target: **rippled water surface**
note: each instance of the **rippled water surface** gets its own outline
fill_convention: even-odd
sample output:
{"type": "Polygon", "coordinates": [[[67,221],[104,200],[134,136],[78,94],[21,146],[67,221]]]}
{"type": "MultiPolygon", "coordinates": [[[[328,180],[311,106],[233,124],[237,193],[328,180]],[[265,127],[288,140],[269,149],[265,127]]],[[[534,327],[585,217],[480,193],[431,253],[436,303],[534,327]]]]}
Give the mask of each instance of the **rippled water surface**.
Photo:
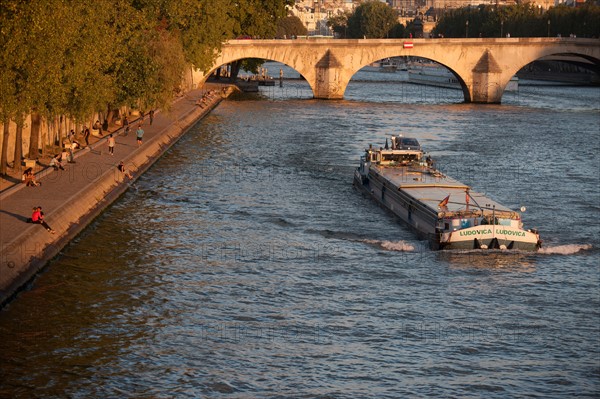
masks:
{"type": "Polygon", "coordinates": [[[600,90],[596,88],[521,87],[518,94],[507,95],[502,105],[462,105],[459,90],[433,89],[387,80],[360,72],[346,91],[346,101],[312,101],[305,82],[286,81],[283,88],[266,88],[261,95],[227,100],[191,130],[125,194],[54,260],[27,290],[0,313],[0,397],[219,397],[234,398],[267,397],[395,398],[404,397],[598,397],[600,387],[599,210],[600,90]],[[510,207],[526,206],[525,227],[538,227],[546,244],[541,253],[432,252],[388,213],[352,188],[352,172],[366,145],[383,145],[386,135],[398,132],[416,136],[446,172],[510,207]]]}

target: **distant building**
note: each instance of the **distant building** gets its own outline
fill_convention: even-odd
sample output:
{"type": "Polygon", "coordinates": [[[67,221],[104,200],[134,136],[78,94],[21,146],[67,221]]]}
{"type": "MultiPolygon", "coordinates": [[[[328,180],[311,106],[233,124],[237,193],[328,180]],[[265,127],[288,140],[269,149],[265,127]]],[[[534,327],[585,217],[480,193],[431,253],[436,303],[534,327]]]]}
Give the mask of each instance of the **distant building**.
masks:
{"type": "Polygon", "coordinates": [[[296,0],[295,5],[290,10],[291,14],[298,17],[306,27],[309,35],[321,35],[328,36],[332,35],[331,29],[327,26],[327,22],[331,16],[353,10],[358,3],[351,0],[296,0]]]}
{"type": "MultiPolygon", "coordinates": [[[[476,7],[483,4],[488,5],[508,6],[523,2],[531,2],[542,11],[546,10],[559,4],[565,4],[575,6],[583,4],[586,0],[456,0],[379,0],[389,5],[398,12],[400,22],[404,24],[416,18],[420,18],[426,27],[425,32],[429,30],[429,24],[434,23],[447,10],[469,6],[476,7]]],[[[351,12],[365,0],[296,0],[295,5],[291,7],[290,13],[298,17],[306,27],[309,35],[333,35],[327,24],[329,18],[340,13],[351,12]]]]}
{"type": "MultiPolygon", "coordinates": [[[[388,4],[393,8],[398,11],[401,17],[415,17],[420,16],[425,20],[431,20],[436,18],[444,10],[460,8],[467,6],[476,7],[480,5],[489,5],[506,6],[516,4],[520,2],[516,0],[388,0],[388,4]]],[[[544,10],[554,6],[563,1],[573,2],[574,1],[586,1],[584,0],[531,0],[529,1],[544,10]]]]}

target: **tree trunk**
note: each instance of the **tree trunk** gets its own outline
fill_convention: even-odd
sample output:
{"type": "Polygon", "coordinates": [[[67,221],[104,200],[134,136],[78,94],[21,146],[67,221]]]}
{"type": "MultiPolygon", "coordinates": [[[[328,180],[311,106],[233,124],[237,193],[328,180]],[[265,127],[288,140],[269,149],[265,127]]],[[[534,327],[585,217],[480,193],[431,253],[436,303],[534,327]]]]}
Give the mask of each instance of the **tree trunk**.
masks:
{"type": "Polygon", "coordinates": [[[23,156],[22,134],[23,130],[23,126],[24,122],[23,117],[19,117],[17,120],[16,133],[15,141],[14,158],[14,168],[20,167],[23,156]]]}
{"type": "Polygon", "coordinates": [[[106,121],[107,119],[109,126],[112,121],[114,114],[114,110],[110,104],[107,104],[107,114],[106,121]]]}
{"type": "Polygon", "coordinates": [[[41,118],[39,114],[35,111],[31,113],[31,127],[30,144],[28,158],[31,159],[37,159],[39,156],[39,146],[40,130],[41,118]]]}
{"type": "Polygon", "coordinates": [[[0,175],[6,175],[7,173],[8,148],[9,130],[10,120],[4,120],[3,123],[3,133],[2,150],[0,158],[0,175]]]}
{"type": "Polygon", "coordinates": [[[54,137],[54,145],[59,146],[61,146],[61,135],[63,120],[63,114],[59,116],[55,117],[55,123],[56,129],[54,137]]]}
{"type": "Polygon", "coordinates": [[[40,130],[41,147],[42,155],[45,156],[47,151],[48,137],[49,132],[50,124],[48,121],[40,130]]]}

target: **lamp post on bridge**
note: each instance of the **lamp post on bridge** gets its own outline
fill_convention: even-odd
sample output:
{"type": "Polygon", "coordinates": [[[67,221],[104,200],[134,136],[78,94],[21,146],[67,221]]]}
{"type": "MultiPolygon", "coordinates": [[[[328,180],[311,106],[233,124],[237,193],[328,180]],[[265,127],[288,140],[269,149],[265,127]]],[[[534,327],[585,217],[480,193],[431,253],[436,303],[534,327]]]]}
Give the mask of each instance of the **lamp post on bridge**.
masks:
{"type": "Polygon", "coordinates": [[[467,20],[465,24],[466,26],[466,38],[468,38],[468,33],[469,21],[467,20]]]}
{"type": "Polygon", "coordinates": [[[548,19],[547,24],[547,36],[550,37],[550,26],[551,24],[550,19],[548,19]]]}
{"type": "Polygon", "coordinates": [[[503,26],[504,22],[502,19],[500,22],[501,26],[501,31],[500,36],[502,39],[503,35],[503,26]]]}

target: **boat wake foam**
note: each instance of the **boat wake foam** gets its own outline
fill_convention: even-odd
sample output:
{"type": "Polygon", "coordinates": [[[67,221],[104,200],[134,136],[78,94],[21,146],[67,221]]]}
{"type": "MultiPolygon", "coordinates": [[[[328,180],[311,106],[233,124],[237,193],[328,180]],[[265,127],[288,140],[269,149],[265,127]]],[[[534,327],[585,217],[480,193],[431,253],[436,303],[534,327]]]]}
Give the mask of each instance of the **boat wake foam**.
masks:
{"type": "Polygon", "coordinates": [[[566,244],[568,245],[563,245],[547,247],[543,247],[539,249],[538,253],[545,254],[554,254],[569,255],[574,254],[581,251],[592,249],[592,244],[566,244]]]}
{"type": "Polygon", "coordinates": [[[405,241],[400,240],[395,242],[391,241],[387,241],[371,240],[367,239],[362,241],[368,244],[378,246],[381,248],[391,251],[410,252],[415,251],[415,246],[412,244],[405,241]]]}

